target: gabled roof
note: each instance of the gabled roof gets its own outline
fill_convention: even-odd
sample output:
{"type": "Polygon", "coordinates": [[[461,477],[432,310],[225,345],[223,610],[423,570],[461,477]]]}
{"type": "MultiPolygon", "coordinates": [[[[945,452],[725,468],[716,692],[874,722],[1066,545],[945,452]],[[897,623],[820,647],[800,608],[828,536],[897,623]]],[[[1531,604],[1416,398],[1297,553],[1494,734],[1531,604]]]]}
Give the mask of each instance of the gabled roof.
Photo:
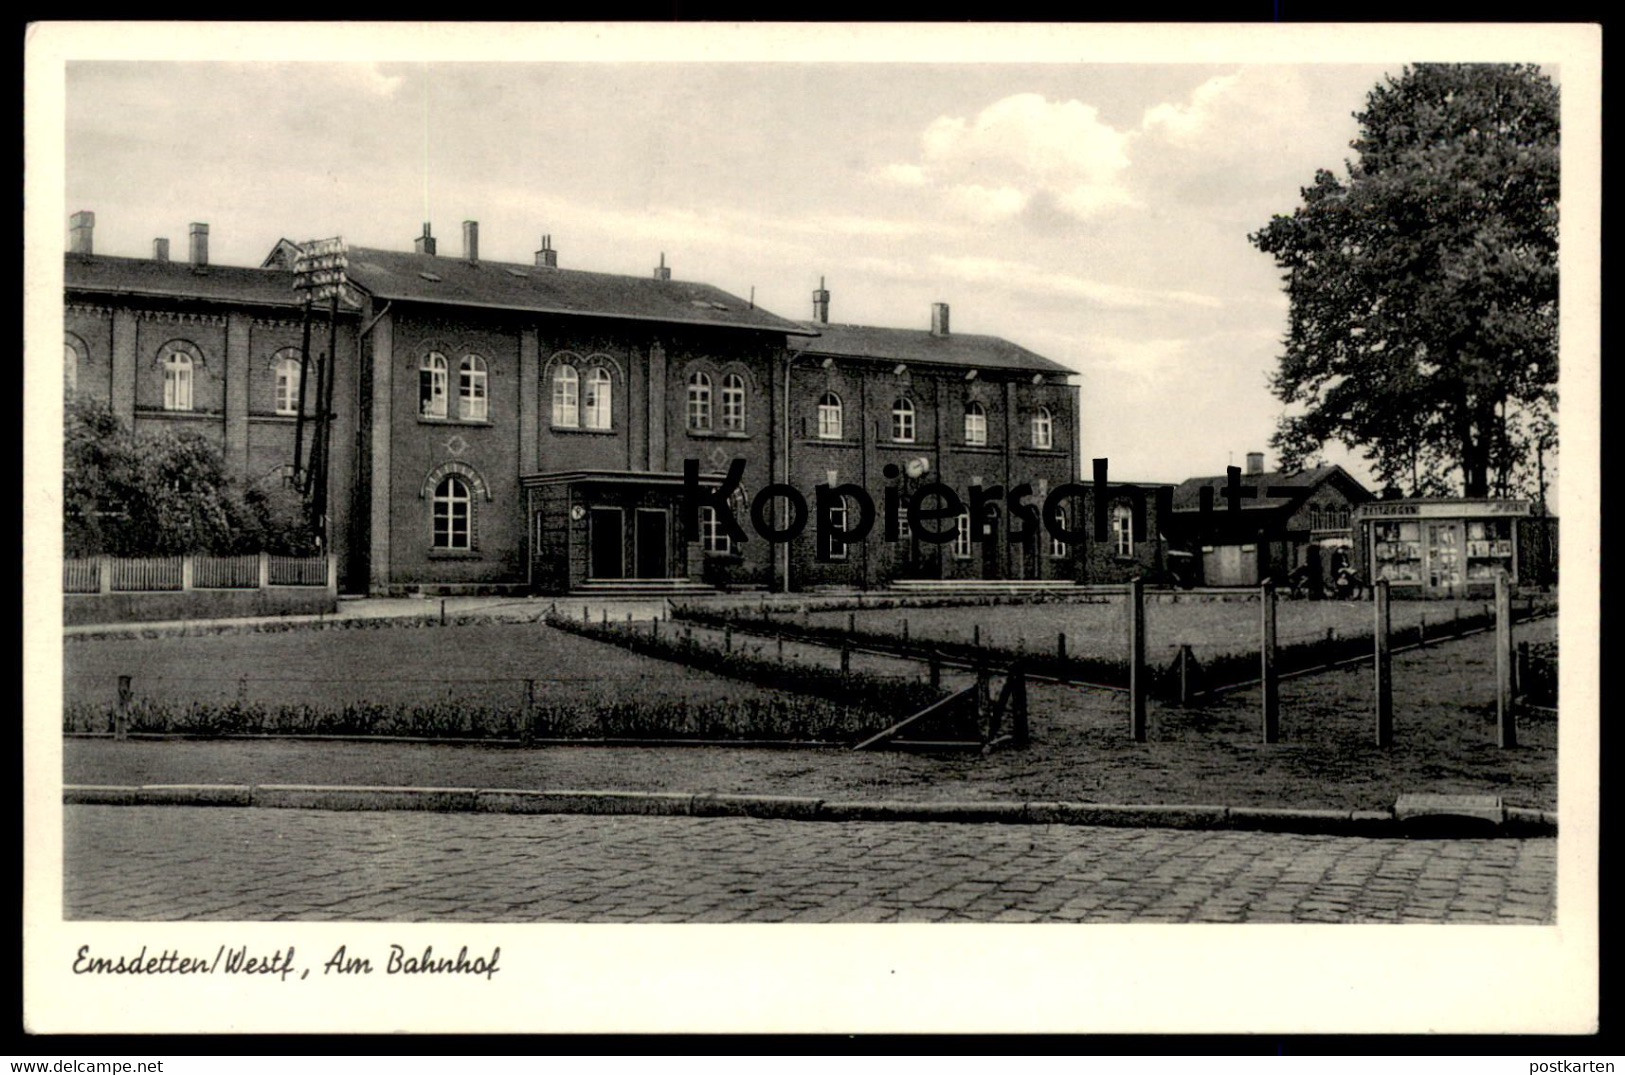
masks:
{"type": "MultiPolygon", "coordinates": [[[[1371,499],[1373,495],[1341,467],[1335,464],[1293,472],[1271,472],[1259,475],[1241,475],[1239,482],[1243,488],[1254,487],[1266,495],[1241,497],[1239,504],[1242,511],[1272,511],[1297,505],[1328,481],[1340,484],[1350,499],[1359,502],[1371,499]]],[[[1208,487],[1214,490],[1213,506],[1228,510],[1228,503],[1222,492],[1228,485],[1228,475],[1191,478],[1177,485],[1172,498],[1175,511],[1199,511],[1201,488],[1208,487]]]]}
{"type": "Polygon", "coordinates": [[[956,333],[936,335],[928,331],[803,321],[807,330],[817,333],[816,338],[790,341],[791,348],[810,355],[872,359],[894,362],[931,364],[999,370],[1069,374],[1073,372],[1066,367],[999,337],[956,333]]]}
{"type": "Polygon", "coordinates": [[[581,315],[754,330],[801,335],[810,331],[707,284],[486,261],[471,263],[461,258],[353,247],[348,250],[348,276],[351,282],[377,298],[551,314],[581,315]]]}
{"type": "Polygon", "coordinates": [[[76,254],[65,254],[65,288],[70,291],[115,295],[145,296],[291,307],[301,304],[292,273],[276,270],[210,265],[198,270],[188,262],[76,254]]]}

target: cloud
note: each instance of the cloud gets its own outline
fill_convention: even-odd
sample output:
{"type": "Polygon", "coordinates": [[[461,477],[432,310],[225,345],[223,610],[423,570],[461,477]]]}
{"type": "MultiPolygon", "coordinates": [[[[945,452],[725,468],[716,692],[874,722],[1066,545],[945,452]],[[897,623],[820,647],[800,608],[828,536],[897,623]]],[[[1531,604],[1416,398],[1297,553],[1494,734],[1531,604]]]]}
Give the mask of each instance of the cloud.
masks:
{"type": "Polygon", "coordinates": [[[1161,136],[1174,143],[1192,141],[1213,125],[1216,113],[1222,109],[1225,97],[1231,93],[1240,78],[1239,73],[1211,78],[1198,86],[1193,92],[1188,103],[1160,103],[1145,110],[1140,128],[1147,133],[1161,136]]]}
{"type": "Polygon", "coordinates": [[[940,116],[922,131],[920,160],[916,163],[894,163],[881,169],[881,178],[901,186],[937,188],[950,209],[979,223],[1005,219],[1021,213],[1039,195],[1073,215],[1083,219],[1115,206],[1136,204],[1121,180],[1129,165],[1128,147],[1133,133],[1118,130],[1102,120],[1096,107],[1074,100],[1052,102],[1037,93],[1021,93],[997,100],[972,118],[940,116]]]}
{"type": "Polygon", "coordinates": [[[1014,292],[1084,300],[1103,307],[1119,309],[1142,309],[1173,306],[1182,307],[1219,308],[1223,302],[1214,296],[1182,290],[1166,290],[1139,288],[1063,273],[1046,271],[1030,263],[983,257],[935,255],[930,260],[934,268],[943,275],[968,282],[999,286],[1014,292]]]}

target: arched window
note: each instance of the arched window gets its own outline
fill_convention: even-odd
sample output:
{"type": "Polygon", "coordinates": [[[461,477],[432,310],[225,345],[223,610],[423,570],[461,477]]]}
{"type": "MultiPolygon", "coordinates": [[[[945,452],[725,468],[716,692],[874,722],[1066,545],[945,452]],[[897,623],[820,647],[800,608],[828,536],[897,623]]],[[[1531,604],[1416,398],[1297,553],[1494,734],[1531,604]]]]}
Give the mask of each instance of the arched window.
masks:
{"type": "Polygon", "coordinates": [[[1121,557],[1132,557],[1134,553],[1134,538],[1132,512],[1128,506],[1118,505],[1112,511],[1112,533],[1115,555],[1121,557]]]}
{"type": "Polygon", "coordinates": [[[892,410],[892,440],[900,442],[915,442],[916,418],[914,405],[906,398],[899,398],[894,403],[892,410]]]}
{"type": "Polygon", "coordinates": [[[275,389],[274,405],[276,415],[297,415],[300,399],[300,358],[285,356],[277,359],[274,365],[275,389]]]}
{"type": "Polygon", "coordinates": [[[1044,449],[1051,449],[1053,445],[1053,418],[1049,409],[1044,406],[1039,406],[1034,413],[1032,419],[1032,443],[1035,448],[1044,449]]]}
{"type": "Polygon", "coordinates": [[[78,352],[71,344],[65,343],[64,383],[65,395],[70,398],[76,393],[77,385],[78,352]]]}
{"type": "Polygon", "coordinates": [[[840,439],[843,434],[842,403],[836,394],[830,392],[824,394],[819,401],[817,414],[818,418],[818,437],[824,439],[840,439]]]}
{"type": "Polygon", "coordinates": [[[485,421],[488,416],[488,376],[485,362],[479,355],[470,354],[464,356],[459,367],[459,417],[464,420],[485,421]]]}
{"type": "Polygon", "coordinates": [[[610,430],[612,426],[612,381],[610,372],[602,367],[594,367],[587,372],[583,401],[584,407],[584,428],[596,430],[610,430]]]}
{"type": "Polygon", "coordinates": [[[966,445],[985,445],[987,441],[987,421],[985,408],[979,402],[971,401],[966,404],[964,422],[964,432],[966,445]]]}
{"type": "Polygon", "coordinates": [[[193,360],[189,354],[180,350],[172,350],[165,357],[162,364],[163,374],[163,409],[167,411],[189,411],[193,409],[193,360]]]}
{"type": "Polygon", "coordinates": [[[420,417],[445,419],[448,414],[448,362],[443,354],[431,351],[424,358],[420,367],[420,417]]]}
{"type": "Polygon", "coordinates": [[[739,374],[728,374],[723,378],[721,399],[722,407],[722,429],[734,432],[743,432],[745,427],[745,381],[739,374]]]}
{"type": "Polygon", "coordinates": [[[695,430],[708,430],[712,428],[712,382],[706,373],[695,371],[689,378],[687,386],[687,423],[689,428],[695,430]]]}
{"type": "Polygon", "coordinates": [[[560,427],[573,428],[579,426],[579,377],[575,368],[567,364],[562,364],[554,371],[553,382],[552,425],[560,427]]]}
{"type": "Polygon", "coordinates": [[[433,500],[433,547],[437,549],[467,550],[471,548],[471,533],[472,500],[467,483],[460,476],[448,475],[436,487],[433,500]]]}

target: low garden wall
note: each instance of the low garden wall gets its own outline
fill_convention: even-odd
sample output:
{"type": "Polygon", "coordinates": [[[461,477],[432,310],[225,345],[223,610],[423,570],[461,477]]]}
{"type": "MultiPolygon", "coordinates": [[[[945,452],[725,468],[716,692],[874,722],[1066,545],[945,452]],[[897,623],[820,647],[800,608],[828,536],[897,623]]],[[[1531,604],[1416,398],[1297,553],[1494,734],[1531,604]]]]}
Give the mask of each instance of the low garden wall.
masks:
{"type": "Polygon", "coordinates": [[[336,560],[332,557],[288,557],[261,554],[223,557],[201,555],[145,558],[87,557],[64,560],[64,625],[327,614],[337,610],[336,560]]]}

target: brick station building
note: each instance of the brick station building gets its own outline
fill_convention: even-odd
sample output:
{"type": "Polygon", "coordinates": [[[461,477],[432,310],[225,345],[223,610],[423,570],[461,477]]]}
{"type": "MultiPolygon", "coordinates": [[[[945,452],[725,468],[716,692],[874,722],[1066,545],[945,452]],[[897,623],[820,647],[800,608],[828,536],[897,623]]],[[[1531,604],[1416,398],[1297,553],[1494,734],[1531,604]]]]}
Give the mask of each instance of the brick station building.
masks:
{"type": "MultiPolygon", "coordinates": [[[[937,480],[965,495],[970,485],[1032,485],[1032,504],[1079,475],[1078,398],[1067,368],[997,337],[950,333],[946,304],[933,307],[928,328],[901,330],[828,323],[829,292],[815,291],[813,320],[793,322],[707,284],[675,280],[664,260],[647,278],[562,268],[548,236],[529,264],[483,261],[477,223],[469,221],[459,255],[441,255],[427,225],[409,251],[349,247],[345,299],[337,310],[329,487],[331,542],[346,593],[568,592],[722,584],[775,589],[882,585],[899,578],[1087,579],[1090,552],[1040,533],[1011,545],[1001,504],[986,509],[991,541],[973,542],[967,517],[947,545],[885,540],[881,517],[869,537],[817,557],[813,527],[781,546],[752,532],[748,500],[767,483],[789,482],[812,503],[817,485],[853,482],[868,491],[880,515],[887,487],[937,480]],[[735,513],[750,537],[729,542],[713,512],[702,511],[694,534],[682,526],[683,468],[691,459],[713,487],[737,458],[746,467],[735,513]]],[[[204,434],[247,481],[281,481],[291,471],[299,412],[301,309],[293,268],[299,247],[283,240],[257,268],[211,264],[206,224],[193,224],[187,260],[171,260],[162,239],[146,259],[95,254],[92,213],[72,219],[66,274],[65,354],[70,392],[104,402],[135,430],[184,429],[204,434]]],[[[329,313],[316,308],[311,354],[326,348],[329,313]]],[[[1071,527],[1090,509],[1080,497],[1064,509],[1071,527]]],[[[306,438],[320,405],[305,393],[306,438]]],[[[1144,553],[1133,538],[1122,564],[1144,553]]]]}

